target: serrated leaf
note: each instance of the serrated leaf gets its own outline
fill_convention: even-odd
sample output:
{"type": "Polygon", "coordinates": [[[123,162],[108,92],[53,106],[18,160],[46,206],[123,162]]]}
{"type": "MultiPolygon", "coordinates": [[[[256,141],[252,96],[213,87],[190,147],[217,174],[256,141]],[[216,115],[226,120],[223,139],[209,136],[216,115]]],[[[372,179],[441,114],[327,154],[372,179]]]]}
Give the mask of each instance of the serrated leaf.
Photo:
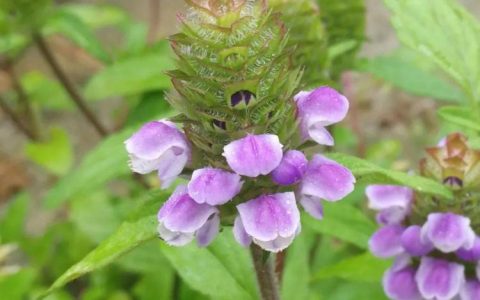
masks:
{"type": "Polygon", "coordinates": [[[45,207],[54,208],[73,197],[89,191],[94,190],[112,179],[131,172],[128,166],[128,155],[124,148],[123,142],[133,133],[134,129],[126,129],[123,131],[115,134],[104,140],[92,150],[75,170],[59,180],[47,194],[44,200],[45,207]]]}
{"type": "Polygon", "coordinates": [[[435,75],[421,69],[409,62],[396,56],[385,56],[371,59],[362,63],[358,64],[357,68],[362,71],[371,73],[375,76],[384,80],[409,93],[420,96],[429,97],[439,100],[443,100],[453,102],[459,102],[464,97],[460,90],[435,75]]]}
{"type": "Polygon", "coordinates": [[[108,61],[110,56],[106,53],[101,44],[87,25],[77,16],[65,10],[58,10],[55,14],[49,17],[44,27],[42,28],[44,33],[48,35],[53,34],[61,34],[70,39],[79,46],[97,58],[103,61],[108,61]]]}
{"type": "Polygon", "coordinates": [[[324,267],[314,275],[313,280],[321,280],[333,278],[340,278],[352,281],[371,282],[373,283],[380,282],[384,272],[391,265],[391,261],[374,257],[368,252],[363,254],[347,258],[331,266],[324,267]]]}
{"type": "Polygon", "coordinates": [[[252,277],[254,273],[253,267],[249,260],[249,255],[245,252],[247,251],[234,242],[232,237],[226,237],[230,232],[225,232],[218,236],[212,245],[207,248],[198,248],[195,244],[191,244],[184,247],[177,248],[166,245],[162,245],[162,251],[182,278],[194,289],[204,294],[216,299],[257,299],[257,294],[252,282],[252,277]]]}
{"type": "Polygon", "coordinates": [[[358,181],[371,184],[393,184],[407,186],[419,192],[444,197],[450,199],[453,197],[452,192],[443,185],[427,178],[415,175],[411,175],[401,172],[382,168],[365,160],[344,154],[336,153],[326,155],[329,157],[350,169],[358,181]]]}
{"type": "Polygon", "coordinates": [[[65,175],[71,167],[73,162],[73,150],[67,133],[62,128],[52,128],[48,140],[43,142],[30,142],[27,144],[25,149],[27,157],[49,171],[57,175],[65,175]]]}
{"type": "Polygon", "coordinates": [[[471,100],[480,101],[480,87],[478,83],[480,79],[480,56],[478,52],[480,45],[480,23],[459,4],[455,1],[449,0],[425,1],[409,0],[400,1],[393,0],[385,0],[386,4],[393,13],[392,22],[401,41],[406,45],[434,62],[455,80],[464,90],[471,100]]]}
{"type": "Polygon", "coordinates": [[[444,106],[446,107],[441,107],[438,111],[439,116],[445,120],[459,126],[469,128],[467,129],[472,129],[476,131],[480,131],[480,121],[479,119],[470,108],[466,107],[452,106],[444,106]]]}
{"type": "Polygon", "coordinates": [[[143,54],[114,63],[96,74],[88,83],[85,89],[86,98],[97,100],[118,96],[127,96],[154,90],[160,90],[169,88],[171,86],[170,79],[166,76],[165,71],[174,67],[170,52],[164,45],[160,50],[153,53],[143,54]]]}

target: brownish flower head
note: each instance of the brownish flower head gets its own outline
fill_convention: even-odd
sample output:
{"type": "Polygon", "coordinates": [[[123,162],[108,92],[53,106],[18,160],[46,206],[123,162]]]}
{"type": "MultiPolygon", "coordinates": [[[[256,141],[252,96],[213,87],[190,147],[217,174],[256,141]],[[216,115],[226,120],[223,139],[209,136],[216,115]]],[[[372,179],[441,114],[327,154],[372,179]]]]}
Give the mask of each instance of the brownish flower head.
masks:
{"type": "Polygon", "coordinates": [[[444,139],[435,147],[425,149],[428,156],[421,161],[420,166],[422,175],[433,178],[455,189],[467,187],[471,187],[479,183],[480,177],[480,151],[472,149],[468,146],[466,137],[459,133],[454,133],[449,135],[444,139]]]}

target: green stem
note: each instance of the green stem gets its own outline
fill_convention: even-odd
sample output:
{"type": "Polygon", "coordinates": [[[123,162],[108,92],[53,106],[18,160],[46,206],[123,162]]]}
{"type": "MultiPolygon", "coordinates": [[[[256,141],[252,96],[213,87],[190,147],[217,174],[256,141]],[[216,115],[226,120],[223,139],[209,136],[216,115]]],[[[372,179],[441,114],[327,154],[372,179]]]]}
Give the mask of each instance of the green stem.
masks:
{"type": "Polygon", "coordinates": [[[3,97],[0,97],[0,109],[4,112],[6,116],[10,118],[12,122],[17,128],[20,131],[28,138],[32,140],[35,140],[35,136],[30,129],[25,125],[17,114],[9,107],[7,103],[3,97]]]}
{"type": "Polygon", "coordinates": [[[275,273],[273,262],[271,259],[265,259],[265,256],[269,254],[253,243],[250,248],[251,253],[254,266],[261,294],[263,300],[278,300],[280,299],[278,287],[278,280],[275,273]]]}

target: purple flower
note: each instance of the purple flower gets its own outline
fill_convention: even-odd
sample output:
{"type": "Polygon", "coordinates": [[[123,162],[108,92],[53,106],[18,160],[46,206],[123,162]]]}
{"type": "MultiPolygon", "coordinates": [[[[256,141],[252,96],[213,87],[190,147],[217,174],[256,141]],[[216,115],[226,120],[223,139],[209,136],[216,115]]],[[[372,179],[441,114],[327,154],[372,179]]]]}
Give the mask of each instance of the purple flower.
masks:
{"type": "Polygon", "coordinates": [[[206,203],[210,205],[219,205],[224,204],[232,199],[240,192],[242,185],[241,178],[239,175],[219,169],[211,168],[203,168],[193,172],[191,180],[188,185],[188,193],[192,199],[194,199],[198,204],[206,203]]]}
{"type": "Polygon", "coordinates": [[[301,134],[305,140],[309,138],[320,144],[330,146],[334,144],[333,138],[325,127],[339,122],[345,118],[349,107],[349,103],[346,97],[345,97],[332,88],[324,86],[325,87],[320,87],[310,92],[299,92],[294,98],[297,104],[298,114],[300,121],[301,134]]]}
{"type": "Polygon", "coordinates": [[[184,134],[177,129],[173,123],[166,121],[154,121],[146,124],[138,131],[125,141],[127,151],[130,157],[130,167],[134,172],[142,174],[147,174],[153,171],[158,171],[158,175],[162,183],[162,188],[167,188],[182,171],[190,158],[191,152],[190,147],[184,134]]]}
{"type": "Polygon", "coordinates": [[[177,246],[182,246],[188,244],[196,237],[197,241],[200,246],[207,246],[215,237],[219,233],[220,220],[218,216],[218,209],[207,204],[200,204],[194,201],[188,194],[186,186],[178,186],[174,192],[158,212],[158,231],[161,238],[170,245],[177,246]]]}
{"type": "Polygon", "coordinates": [[[285,186],[294,184],[300,181],[305,173],[307,168],[308,161],[303,153],[299,151],[295,150],[290,150],[285,153],[279,166],[273,171],[271,175],[274,182],[280,185],[284,185],[285,186]]]}
{"type": "Polygon", "coordinates": [[[398,224],[409,214],[413,196],[413,192],[410,188],[392,185],[371,185],[366,188],[366,193],[368,200],[369,208],[379,211],[377,217],[377,221],[381,224],[387,225],[390,224],[398,224]]]}
{"type": "Polygon", "coordinates": [[[252,135],[250,134],[243,138],[232,142],[224,147],[224,152],[223,154],[226,158],[228,164],[233,171],[240,175],[251,177],[256,177],[260,175],[267,175],[279,166],[283,156],[282,147],[283,147],[276,135],[269,134],[257,135],[252,135]]]}
{"type": "Polygon", "coordinates": [[[477,280],[468,280],[463,286],[460,292],[460,299],[463,300],[476,300],[480,299],[480,282],[477,280]]]}
{"type": "Polygon", "coordinates": [[[369,249],[375,256],[384,258],[391,257],[401,254],[404,252],[401,242],[401,237],[405,227],[398,225],[388,225],[381,228],[374,233],[371,237],[369,241],[369,249]]]}
{"type": "Polygon", "coordinates": [[[316,219],[321,220],[323,219],[323,208],[322,201],[320,198],[312,196],[306,195],[300,195],[300,203],[307,213],[309,214],[316,219]]]}
{"type": "Polygon", "coordinates": [[[300,230],[300,214],[296,205],[295,197],[293,192],[289,192],[270,195],[263,195],[257,198],[238,205],[237,207],[239,214],[235,222],[233,231],[236,239],[241,245],[248,245],[250,240],[249,237],[258,245],[267,251],[278,252],[288,247],[300,230]]]}
{"type": "Polygon", "coordinates": [[[421,227],[417,225],[412,225],[407,228],[401,235],[401,242],[402,246],[409,255],[416,256],[422,256],[427,254],[434,249],[432,243],[428,241],[422,241],[421,236],[421,227]]]}
{"type": "Polygon", "coordinates": [[[473,262],[480,260],[480,238],[476,236],[475,241],[473,247],[470,249],[461,248],[456,251],[456,255],[463,260],[473,262]]]}
{"type": "Polygon", "coordinates": [[[300,188],[300,193],[303,195],[309,196],[328,201],[339,201],[353,191],[354,187],[355,179],[350,170],[334,161],[327,158],[321,155],[314,155],[314,156],[307,166],[307,170],[302,180],[300,188]]]}
{"type": "Polygon", "coordinates": [[[421,294],[424,298],[429,299],[448,300],[454,298],[459,292],[465,281],[464,270],[464,266],[456,263],[452,263],[441,259],[430,258],[425,256],[421,260],[419,268],[416,274],[416,281],[421,294]]]}
{"type": "Polygon", "coordinates": [[[470,226],[470,220],[466,217],[450,213],[431,213],[428,217],[427,221],[423,226],[421,232],[421,237],[423,241],[429,241],[438,249],[445,253],[453,252],[461,248],[470,249],[474,246],[475,238],[475,234],[470,226]]]}
{"type": "Polygon", "coordinates": [[[383,284],[384,290],[386,294],[390,299],[397,300],[420,300],[422,299],[415,280],[416,269],[411,266],[407,266],[400,269],[393,267],[386,271],[383,278],[383,284]]]}

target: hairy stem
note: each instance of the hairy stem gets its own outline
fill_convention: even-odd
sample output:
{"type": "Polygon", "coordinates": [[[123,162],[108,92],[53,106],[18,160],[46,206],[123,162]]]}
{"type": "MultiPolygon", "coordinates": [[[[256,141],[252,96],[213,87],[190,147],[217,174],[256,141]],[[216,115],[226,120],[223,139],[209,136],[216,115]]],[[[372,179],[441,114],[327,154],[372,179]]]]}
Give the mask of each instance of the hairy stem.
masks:
{"type": "Polygon", "coordinates": [[[18,130],[22,132],[26,137],[32,140],[35,140],[36,138],[35,136],[29,128],[25,125],[17,114],[9,107],[7,103],[3,97],[0,97],[0,109],[4,112],[7,117],[9,117],[18,130]]]}
{"type": "Polygon", "coordinates": [[[276,277],[273,262],[269,259],[265,260],[264,258],[265,252],[261,248],[254,244],[250,248],[253,261],[261,294],[263,300],[279,300],[278,281],[276,277]]]}
{"type": "Polygon", "coordinates": [[[94,113],[91,111],[86,102],[66,75],[62,68],[60,66],[46,42],[43,37],[40,33],[33,33],[33,39],[47,63],[48,63],[55,75],[63,86],[81,112],[85,117],[93,126],[96,130],[100,136],[104,137],[108,135],[108,131],[100,122],[96,117],[94,113]]]}

